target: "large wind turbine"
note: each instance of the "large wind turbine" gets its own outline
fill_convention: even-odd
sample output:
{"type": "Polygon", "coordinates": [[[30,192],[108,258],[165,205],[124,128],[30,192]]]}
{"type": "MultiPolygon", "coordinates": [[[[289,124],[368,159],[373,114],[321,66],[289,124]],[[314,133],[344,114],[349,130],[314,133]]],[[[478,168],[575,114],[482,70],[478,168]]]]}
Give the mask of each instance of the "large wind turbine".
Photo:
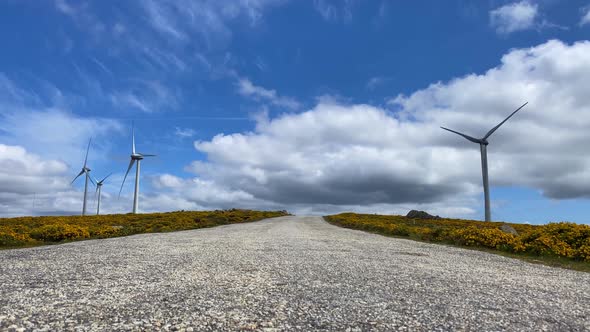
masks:
{"type": "Polygon", "coordinates": [[[91,170],[87,167],[87,161],[89,149],[91,141],[91,139],[89,139],[86,155],[83,167],[80,173],[72,180],[71,185],[80,175],[85,174],[85,186],[84,191],[83,206],[82,215],[86,215],[87,199],[88,182],[89,180],[93,183],[94,183],[92,179],[89,174],[91,170]]]}
{"type": "Polygon", "coordinates": [[[141,160],[145,157],[157,156],[152,154],[147,154],[137,153],[135,148],[134,129],[132,126],[132,153],[130,157],[131,159],[126,173],[120,189],[119,195],[120,197],[121,192],[127,176],[129,172],[133,166],[133,164],[137,161],[136,171],[135,186],[134,196],[133,213],[137,213],[138,209],[139,182],[140,172],[140,166],[141,160]]]}
{"type": "Polygon", "coordinates": [[[489,143],[487,140],[494,132],[518,111],[528,104],[528,102],[526,102],[509,115],[509,116],[489,131],[486,134],[483,138],[478,139],[453,130],[444,127],[440,127],[443,129],[459,135],[472,142],[476,143],[480,145],[481,156],[482,170],[484,192],[485,202],[485,221],[491,221],[490,201],[489,192],[488,176],[487,155],[487,146],[489,143]]]}
{"type": "Polygon", "coordinates": [[[108,175],[101,180],[100,181],[96,180],[96,193],[95,193],[97,196],[97,214],[98,216],[100,211],[101,193],[101,189],[104,182],[112,173],[108,175]]]}

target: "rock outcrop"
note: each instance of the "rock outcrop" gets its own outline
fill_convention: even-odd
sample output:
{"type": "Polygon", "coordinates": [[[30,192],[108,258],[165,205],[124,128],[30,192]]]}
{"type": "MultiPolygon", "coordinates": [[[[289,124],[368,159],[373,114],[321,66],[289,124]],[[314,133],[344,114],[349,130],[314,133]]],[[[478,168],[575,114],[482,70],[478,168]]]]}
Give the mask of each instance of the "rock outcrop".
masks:
{"type": "Polygon", "coordinates": [[[420,219],[441,219],[441,217],[439,216],[435,216],[431,215],[424,211],[412,210],[406,215],[407,218],[420,219]]]}

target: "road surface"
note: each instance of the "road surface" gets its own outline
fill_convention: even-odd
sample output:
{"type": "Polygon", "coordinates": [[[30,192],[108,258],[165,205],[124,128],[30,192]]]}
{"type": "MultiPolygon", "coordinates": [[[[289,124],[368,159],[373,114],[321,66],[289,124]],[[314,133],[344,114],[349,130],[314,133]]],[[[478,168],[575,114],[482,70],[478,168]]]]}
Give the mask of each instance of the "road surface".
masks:
{"type": "Polygon", "coordinates": [[[282,217],[258,222],[163,234],[146,234],[114,239],[94,240],[52,246],[0,251],[0,330],[186,330],[257,330],[270,331],[293,330],[307,331],[322,330],[351,331],[382,330],[468,330],[472,331],[499,330],[561,331],[590,330],[590,274],[537,265],[486,253],[381,236],[332,226],[318,217],[282,217]]]}

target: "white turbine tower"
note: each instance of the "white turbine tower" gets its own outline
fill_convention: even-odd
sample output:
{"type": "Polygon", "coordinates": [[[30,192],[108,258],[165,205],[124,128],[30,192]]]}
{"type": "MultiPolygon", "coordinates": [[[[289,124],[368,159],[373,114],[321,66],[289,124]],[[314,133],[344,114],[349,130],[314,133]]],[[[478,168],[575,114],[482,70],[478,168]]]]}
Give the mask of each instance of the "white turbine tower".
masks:
{"type": "Polygon", "coordinates": [[[104,182],[112,173],[108,175],[101,180],[100,181],[96,180],[96,191],[95,195],[97,195],[97,214],[98,216],[100,211],[101,193],[101,189],[104,182]]]}
{"type": "Polygon", "coordinates": [[[526,105],[529,103],[527,102],[521,106],[513,112],[505,119],[496,126],[486,133],[484,137],[480,139],[475,138],[453,130],[444,127],[440,127],[443,129],[459,135],[472,142],[476,143],[480,145],[481,156],[482,170],[484,192],[485,206],[485,221],[491,221],[490,201],[489,192],[488,174],[487,157],[487,146],[489,143],[487,140],[492,134],[512,116],[526,105]]]}
{"type": "Polygon", "coordinates": [[[135,145],[134,133],[134,129],[132,126],[132,150],[131,159],[126,173],[120,189],[119,196],[120,197],[121,192],[127,176],[129,172],[133,166],[133,165],[137,160],[136,172],[135,185],[134,198],[133,209],[133,213],[138,213],[139,186],[140,168],[141,160],[145,157],[152,157],[157,155],[151,154],[144,154],[136,152],[135,145]]]}
{"type": "Polygon", "coordinates": [[[83,167],[80,173],[72,180],[71,184],[75,183],[74,182],[80,175],[85,174],[85,186],[84,191],[83,206],[82,215],[86,215],[87,205],[87,198],[88,182],[89,180],[94,183],[92,179],[89,174],[91,170],[87,167],[87,161],[89,149],[91,141],[91,139],[89,139],[86,155],[83,167]]]}

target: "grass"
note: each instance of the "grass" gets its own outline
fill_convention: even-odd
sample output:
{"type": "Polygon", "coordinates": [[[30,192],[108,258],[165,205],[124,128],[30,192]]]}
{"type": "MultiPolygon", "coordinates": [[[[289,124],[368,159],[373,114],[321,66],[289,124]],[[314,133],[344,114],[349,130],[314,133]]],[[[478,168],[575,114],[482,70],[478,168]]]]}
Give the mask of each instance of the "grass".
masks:
{"type": "Polygon", "coordinates": [[[522,260],[532,263],[590,272],[590,226],[563,222],[544,225],[510,224],[499,222],[488,222],[454,219],[414,219],[401,216],[392,216],[346,213],[323,217],[328,222],[338,226],[366,231],[387,236],[460,247],[488,252],[522,260]],[[515,235],[504,232],[500,229],[504,225],[510,225],[519,233],[515,235]]]}
{"type": "Polygon", "coordinates": [[[145,233],[167,232],[202,228],[239,223],[251,222],[269,218],[288,215],[287,211],[259,211],[232,209],[230,210],[202,211],[183,211],[164,213],[138,214],[122,214],[91,216],[57,216],[0,218],[0,249],[11,249],[53,244],[82,240],[117,237],[145,233]]]}

